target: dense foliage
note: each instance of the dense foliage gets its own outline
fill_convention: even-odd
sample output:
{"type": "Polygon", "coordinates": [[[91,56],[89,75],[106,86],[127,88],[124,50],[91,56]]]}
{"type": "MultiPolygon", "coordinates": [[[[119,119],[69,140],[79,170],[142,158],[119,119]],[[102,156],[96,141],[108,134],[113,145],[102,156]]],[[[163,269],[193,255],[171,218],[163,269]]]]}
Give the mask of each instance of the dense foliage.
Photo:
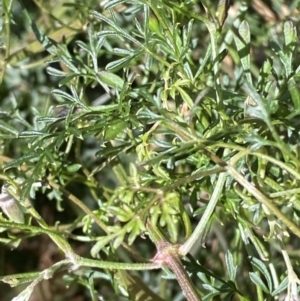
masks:
{"type": "Polygon", "coordinates": [[[0,142],[0,177],[2,184],[0,226],[0,300],[6,300],[177,300],[298,300],[300,229],[300,138],[299,43],[297,35],[300,23],[298,1],[227,1],[163,0],[49,1],[33,0],[29,1],[3,0],[0,21],[0,142]]]}

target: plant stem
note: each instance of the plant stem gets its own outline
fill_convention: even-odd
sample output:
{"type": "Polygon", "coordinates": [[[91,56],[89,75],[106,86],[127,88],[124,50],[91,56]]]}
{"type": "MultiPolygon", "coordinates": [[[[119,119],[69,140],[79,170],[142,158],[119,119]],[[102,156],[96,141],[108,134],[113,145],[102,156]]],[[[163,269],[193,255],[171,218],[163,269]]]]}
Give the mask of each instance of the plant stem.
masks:
{"type": "Polygon", "coordinates": [[[167,241],[157,227],[153,226],[149,221],[147,227],[151,238],[155,244],[157,248],[157,253],[153,259],[153,261],[168,267],[172,270],[175,275],[177,280],[185,295],[188,301],[201,301],[201,299],[198,295],[196,289],[191,281],[190,277],[185,270],[180,260],[181,255],[179,251],[179,245],[173,245],[167,241]]]}
{"type": "Polygon", "coordinates": [[[214,210],[222,192],[226,180],[227,174],[222,172],[219,176],[218,180],[212,195],[205,211],[200,221],[190,237],[189,238],[180,248],[180,252],[182,255],[186,255],[190,251],[192,247],[199,238],[203,232],[214,210]]]}
{"type": "Polygon", "coordinates": [[[40,234],[47,234],[59,248],[61,250],[65,253],[66,257],[71,257],[76,255],[70,245],[65,239],[65,238],[55,232],[45,228],[36,227],[36,226],[22,224],[11,222],[1,222],[0,220],[0,227],[2,227],[6,229],[10,229],[14,228],[26,231],[30,231],[31,233],[40,234]]]}
{"type": "Polygon", "coordinates": [[[158,263],[128,263],[110,262],[102,261],[86,258],[81,257],[77,257],[73,262],[75,268],[80,267],[91,267],[105,269],[129,270],[147,270],[158,269],[162,266],[158,263]]]}
{"type": "Polygon", "coordinates": [[[177,280],[185,295],[188,301],[201,301],[201,299],[197,293],[195,288],[181,262],[179,256],[169,254],[170,256],[166,259],[166,263],[167,263],[169,268],[172,270],[175,275],[177,280]]]}
{"type": "Polygon", "coordinates": [[[10,222],[0,222],[0,227],[13,229],[14,228],[22,230],[29,231],[36,234],[47,234],[58,246],[65,254],[68,259],[74,266],[73,268],[77,268],[81,266],[85,266],[101,268],[106,269],[131,270],[143,270],[158,269],[161,267],[159,263],[140,263],[136,264],[129,263],[107,262],[91,259],[81,257],[75,254],[68,242],[65,239],[65,238],[53,231],[46,229],[34,226],[10,222]]]}
{"type": "Polygon", "coordinates": [[[288,297],[292,299],[290,300],[299,300],[299,296],[297,287],[297,283],[299,286],[300,282],[300,281],[297,275],[294,270],[288,254],[281,237],[278,238],[280,245],[282,254],[287,268],[288,278],[288,297]]]}

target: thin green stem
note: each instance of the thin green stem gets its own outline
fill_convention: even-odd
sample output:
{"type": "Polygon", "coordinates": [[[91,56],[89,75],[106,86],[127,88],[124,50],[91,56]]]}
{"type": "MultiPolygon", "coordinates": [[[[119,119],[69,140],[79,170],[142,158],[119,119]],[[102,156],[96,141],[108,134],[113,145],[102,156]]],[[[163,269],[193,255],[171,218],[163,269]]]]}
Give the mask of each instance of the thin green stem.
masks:
{"type": "Polygon", "coordinates": [[[168,68],[172,67],[171,66],[171,64],[166,61],[160,56],[153,52],[149,49],[145,47],[145,51],[151,56],[159,62],[161,63],[168,68]]]}
{"type": "MultiPolygon", "coordinates": [[[[238,150],[243,151],[238,156],[240,157],[235,157],[240,159],[241,157],[249,155],[256,156],[274,164],[285,170],[292,175],[297,179],[300,180],[300,174],[294,169],[290,167],[286,164],[284,162],[280,161],[275,158],[263,153],[257,151],[253,151],[244,147],[227,143],[221,142],[216,142],[216,143],[210,146],[218,147],[222,147],[235,150],[238,150]]],[[[238,160],[237,158],[236,161],[238,160]]]]}
{"type": "Polygon", "coordinates": [[[294,188],[296,189],[291,189],[287,190],[279,191],[272,193],[269,194],[270,198],[275,198],[282,197],[290,195],[300,194],[300,188],[294,188]]]}
{"type": "Polygon", "coordinates": [[[200,171],[195,173],[190,176],[187,176],[179,179],[171,184],[165,186],[160,189],[163,191],[170,191],[175,189],[183,185],[204,177],[209,176],[215,174],[219,174],[225,171],[226,170],[222,167],[215,167],[208,170],[206,170],[200,171]]]}
{"type": "Polygon", "coordinates": [[[195,243],[199,238],[203,232],[210,218],[214,211],[221,194],[226,180],[227,174],[223,172],[224,173],[220,173],[219,177],[212,195],[203,215],[200,221],[196,227],[192,234],[189,238],[180,248],[180,252],[182,255],[186,255],[191,249],[195,243]]]}
{"type": "Polygon", "coordinates": [[[11,285],[14,285],[24,283],[31,281],[32,281],[39,276],[40,272],[32,272],[28,273],[21,273],[4,276],[2,276],[0,277],[0,281],[2,281],[11,285]]]}
{"type": "Polygon", "coordinates": [[[0,221],[0,227],[2,227],[6,229],[10,229],[14,228],[25,231],[30,231],[31,233],[40,234],[47,234],[55,243],[59,248],[61,250],[64,252],[66,256],[74,256],[75,254],[68,242],[60,235],[55,232],[45,228],[36,227],[36,226],[22,224],[11,222],[4,222],[0,221]]]}
{"type": "Polygon", "coordinates": [[[288,278],[288,298],[290,298],[290,300],[298,300],[299,298],[297,283],[299,286],[300,282],[300,281],[296,273],[295,272],[289,256],[287,251],[285,247],[281,237],[279,237],[279,242],[283,258],[284,258],[284,261],[287,268],[288,278]]]}
{"type": "Polygon", "coordinates": [[[161,266],[157,263],[141,263],[137,264],[127,263],[107,262],[80,257],[76,255],[67,241],[60,235],[55,232],[48,229],[40,228],[35,226],[16,223],[10,222],[4,222],[0,221],[0,227],[12,229],[14,228],[25,231],[29,231],[36,234],[47,234],[58,246],[66,255],[67,258],[75,265],[74,268],[81,266],[85,266],[101,268],[108,269],[131,270],[142,270],[157,269],[161,266]]]}
{"type": "Polygon", "coordinates": [[[107,262],[96,260],[80,257],[76,257],[73,263],[75,268],[82,267],[91,267],[95,268],[108,269],[113,270],[111,269],[122,270],[145,270],[160,269],[161,265],[157,263],[127,263],[111,262],[107,262]]]}

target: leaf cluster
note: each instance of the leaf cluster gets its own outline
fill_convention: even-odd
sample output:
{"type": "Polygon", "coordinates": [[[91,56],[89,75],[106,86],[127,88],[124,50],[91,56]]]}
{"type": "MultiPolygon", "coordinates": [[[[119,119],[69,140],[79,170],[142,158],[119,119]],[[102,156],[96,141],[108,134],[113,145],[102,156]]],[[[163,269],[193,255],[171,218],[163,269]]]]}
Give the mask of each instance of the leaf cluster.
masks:
{"type": "MultiPolygon", "coordinates": [[[[227,17],[227,1],[219,1],[219,6],[210,2],[155,0],[101,1],[100,5],[92,0],[82,4],[59,1],[57,7],[35,0],[32,8],[25,2],[5,0],[1,7],[5,21],[0,27],[1,41],[4,45],[0,55],[0,101],[1,181],[10,185],[11,197],[23,207],[26,226],[18,226],[1,215],[1,243],[18,249],[30,238],[38,239],[40,233],[46,234],[66,256],[81,252],[102,262],[127,262],[129,270],[132,260],[147,262],[153,255],[153,244],[148,236],[147,222],[157,226],[170,243],[186,247],[190,241],[194,247],[183,263],[203,300],[254,300],[279,300],[283,295],[289,300],[298,298],[298,250],[300,233],[299,198],[300,192],[299,127],[298,116],[300,111],[298,26],[299,20],[295,1],[282,4],[290,13],[290,19],[283,17],[279,8],[280,0],[264,5],[273,15],[275,22],[265,20],[264,14],[250,1],[234,1],[227,17]]],[[[150,300],[173,300],[182,298],[182,289],[167,279],[175,276],[166,269],[156,274],[145,270],[138,275],[112,270],[115,266],[98,271],[86,267],[78,272],[67,271],[65,261],[52,261],[49,270],[24,276],[2,277],[2,281],[15,284],[46,279],[49,272],[54,278],[57,270],[64,270],[64,283],[84,292],[92,300],[107,298],[138,300],[140,292],[150,300]],[[109,287],[109,295],[105,290],[106,283],[109,287]]],[[[14,300],[28,300],[35,286],[29,286],[14,300]]],[[[3,256],[10,256],[6,248],[3,256]]],[[[38,267],[29,267],[30,273],[38,267]]],[[[0,267],[3,275],[6,267],[0,267]]]]}

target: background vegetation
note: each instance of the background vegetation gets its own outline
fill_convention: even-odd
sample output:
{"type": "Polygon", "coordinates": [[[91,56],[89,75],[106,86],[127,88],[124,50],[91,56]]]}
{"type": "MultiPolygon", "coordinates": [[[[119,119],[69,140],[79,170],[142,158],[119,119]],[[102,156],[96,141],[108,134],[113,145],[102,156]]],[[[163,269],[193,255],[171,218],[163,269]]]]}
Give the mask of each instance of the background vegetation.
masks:
{"type": "Polygon", "coordinates": [[[104,1],[85,0],[22,1],[4,0],[1,5],[0,34],[0,152],[2,190],[0,205],[4,213],[0,217],[0,300],[7,300],[219,300],[299,300],[300,194],[299,124],[300,104],[299,79],[299,43],[297,35],[300,24],[299,1],[270,0],[232,1],[229,8],[227,1],[118,0],[104,1]]]}

